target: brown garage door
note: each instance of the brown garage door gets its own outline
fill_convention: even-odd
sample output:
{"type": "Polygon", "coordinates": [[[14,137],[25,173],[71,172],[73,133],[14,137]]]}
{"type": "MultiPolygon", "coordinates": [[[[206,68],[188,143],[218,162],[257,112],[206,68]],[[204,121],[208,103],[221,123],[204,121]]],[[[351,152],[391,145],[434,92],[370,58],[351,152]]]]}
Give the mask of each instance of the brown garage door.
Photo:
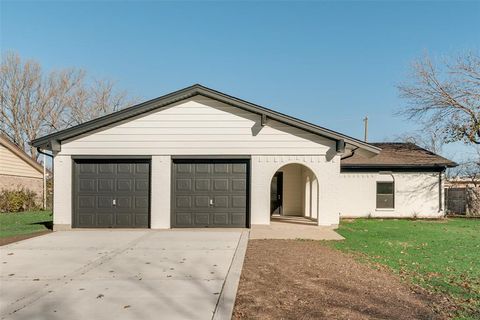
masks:
{"type": "Polygon", "coordinates": [[[172,204],[171,227],[244,227],[248,226],[248,180],[249,160],[175,160],[173,164],[172,181],[172,204]]]}
{"type": "Polygon", "coordinates": [[[149,160],[75,160],[74,164],[73,209],[73,227],[100,228],[147,228],[149,224],[149,214],[150,164],[149,160]]]}

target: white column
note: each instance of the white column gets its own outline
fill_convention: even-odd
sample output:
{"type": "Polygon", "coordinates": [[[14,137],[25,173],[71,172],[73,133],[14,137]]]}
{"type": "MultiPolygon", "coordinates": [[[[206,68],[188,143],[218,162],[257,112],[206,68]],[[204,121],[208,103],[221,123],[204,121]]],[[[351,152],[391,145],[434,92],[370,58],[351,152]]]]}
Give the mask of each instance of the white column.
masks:
{"type": "Polygon", "coordinates": [[[265,157],[261,156],[252,156],[251,161],[251,188],[250,192],[251,208],[250,216],[251,224],[270,224],[270,190],[271,174],[272,170],[266,162],[265,157]]]}
{"type": "Polygon", "coordinates": [[[343,196],[339,189],[340,183],[340,156],[337,155],[323,163],[319,163],[315,171],[318,181],[318,225],[325,226],[335,226],[339,224],[339,201],[347,201],[343,196]]]}
{"type": "Polygon", "coordinates": [[[54,157],[54,187],[53,210],[53,221],[55,230],[59,230],[71,228],[72,220],[72,161],[70,156],[58,155],[54,157]]]}
{"type": "Polygon", "coordinates": [[[171,156],[152,156],[151,167],[151,229],[166,229],[170,228],[171,206],[171,156]]]}

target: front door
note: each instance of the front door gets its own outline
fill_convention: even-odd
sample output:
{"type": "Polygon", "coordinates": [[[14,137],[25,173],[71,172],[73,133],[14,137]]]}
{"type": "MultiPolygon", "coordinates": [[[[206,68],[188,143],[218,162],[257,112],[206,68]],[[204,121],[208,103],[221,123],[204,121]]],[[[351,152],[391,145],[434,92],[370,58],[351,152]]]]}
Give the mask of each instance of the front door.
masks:
{"type": "Polygon", "coordinates": [[[283,172],[277,172],[272,179],[271,186],[271,215],[281,215],[283,214],[282,210],[283,204],[283,172]]]}

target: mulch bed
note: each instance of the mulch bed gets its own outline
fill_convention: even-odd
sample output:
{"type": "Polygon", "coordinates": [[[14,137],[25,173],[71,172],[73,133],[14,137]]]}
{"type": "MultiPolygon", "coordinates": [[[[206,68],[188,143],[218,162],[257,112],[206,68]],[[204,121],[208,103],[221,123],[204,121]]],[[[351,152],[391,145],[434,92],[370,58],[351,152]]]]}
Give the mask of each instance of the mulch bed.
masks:
{"type": "Polygon", "coordinates": [[[357,262],[351,256],[330,248],[320,242],[291,240],[250,240],[248,246],[234,309],[233,319],[443,319],[447,317],[435,307],[440,304],[440,298],[421,289],[401,282],[397,276],[385,270],[376,269],[371,266],[357,262]]]}
{"type": "Polygon", "coordinates": [[[0,246],[6,245],[12,243],[31,238],[39,236],[52,232],[53,231],[50,230],[46,231],[42,231],[28,234],[22,235],[18,235],[7,237],[0,238],[0,246]]]}

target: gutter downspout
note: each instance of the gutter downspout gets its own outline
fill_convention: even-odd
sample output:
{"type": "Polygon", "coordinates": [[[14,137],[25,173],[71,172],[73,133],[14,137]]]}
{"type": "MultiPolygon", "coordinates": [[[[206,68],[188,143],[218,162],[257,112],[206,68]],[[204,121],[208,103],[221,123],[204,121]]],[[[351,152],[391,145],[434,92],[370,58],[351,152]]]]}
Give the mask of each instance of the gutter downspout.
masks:
{"type": "Polygon", "coordinates": [[[52,158],[53,158],[53,155],[43,152],[40,147],[37,147],[36,149],[38,153],[44,155],[44,156],[48,156],[52,158]]]}
{"type": "Polygon", "coordinates": [[[355,152],[355,151],[359,149],[359,147],[354,148],[356,149],[352,149],[351,154],[347,155],[348,156],[341,157],[341,160],[347,159],[354,156],[355,152]]]}
{"type": "MultiPolygon", "coordinates": [[[[446,169],[446,167],[441,171],[439,173],[439,212],[443,211],[444,207],[444,203],[445,199],[444,197],[443,182],[443,175],[446,169]]],[[[446,215],[446,211],[445,214],[443,215],[446,215]]]]}

